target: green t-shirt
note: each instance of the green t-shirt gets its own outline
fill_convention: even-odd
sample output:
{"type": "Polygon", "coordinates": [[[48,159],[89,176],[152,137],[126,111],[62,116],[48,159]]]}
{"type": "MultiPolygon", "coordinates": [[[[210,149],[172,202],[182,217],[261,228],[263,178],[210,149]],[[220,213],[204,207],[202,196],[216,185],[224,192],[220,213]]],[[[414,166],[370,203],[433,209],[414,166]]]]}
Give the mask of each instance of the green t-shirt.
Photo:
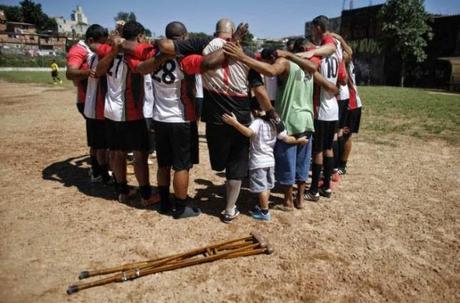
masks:
{"type": "Polygon", "coordinates": [[[275,108],[285,125],[287,131],[289,135],[301,134],[302,133],[314,131],[313,116],[313,78],[311,74],[306,73],[295,63],[289,62],[290,66],[289,76],[285,82],[279,86],[275,104],[275,108]]]}

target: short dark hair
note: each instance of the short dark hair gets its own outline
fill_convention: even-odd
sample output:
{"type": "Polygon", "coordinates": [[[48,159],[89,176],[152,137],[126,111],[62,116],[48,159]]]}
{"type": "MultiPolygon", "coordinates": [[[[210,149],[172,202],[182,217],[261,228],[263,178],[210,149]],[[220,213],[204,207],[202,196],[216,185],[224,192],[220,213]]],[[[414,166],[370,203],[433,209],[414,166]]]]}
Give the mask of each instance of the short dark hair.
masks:
{"type": "Polygon", "coordinates": [[[299,38],[295,40],[293,52],[302,52],[307,50],[304,47],[304,46],[310,43],[312,43],[311,39],[307,38],[299,38]]]}
{"type": "Polygon", "coordinates": [[[143,34],[145,33],[145,29],[142,24],[136,21],[128,21],[123,27],[122,33],[122,37],[127,40],[131,40],[135,39],[138,35],[143,34]]]}
{"type": "Polygon", "coordinates": [[[324,16],[325,15],[321,15],[316,17],[312,20],[312,24],[315,26],[319,26],[323,32],[329,30],[329,21],[328,17],[324,16]]]}
{"type": "Polygon", "coordinates": [[[170,22],[166,27],[165,32],[165,36],[169,39],[173,39],[178,38],[186,34],[187,32],[187,30],[185,26],[182,22],[176,21],[172,21],[174,22],[170,22]]]}
{"type": "Polygon", "coordinates": [[[96,41],[102,39],[100,38],[104,38],[108,37],[108,33],[107,29],[98,24],[91,24],[93,25],[89,26],[85,34],[85,39],[87,39],[91,38],[96,41]]]}
{"type": "Polygon", "coordinates": [[[290,37],[286,43],[286,47],[288,47],[290,45],[294,45],[296,40],[297,39],[291,38],[290,37]]]}
{"type": "Polygon", "coordinates": [[[276,53],[276,49],[272,48],[264,48],[261,52],[261,58],[264,60],[270,60],[276,58],[275,51],[276,53]]]}

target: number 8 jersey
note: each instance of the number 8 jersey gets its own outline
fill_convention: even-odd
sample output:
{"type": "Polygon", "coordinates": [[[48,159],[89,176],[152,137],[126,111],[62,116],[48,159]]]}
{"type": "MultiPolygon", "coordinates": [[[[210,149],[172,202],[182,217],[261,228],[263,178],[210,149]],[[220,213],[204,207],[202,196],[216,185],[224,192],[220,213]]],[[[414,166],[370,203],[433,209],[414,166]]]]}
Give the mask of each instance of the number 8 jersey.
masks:
{"type": "Polygon", "coordinates": [[[194,76],[190,77],[185,74],[180,63],[177,59],[170,59],[165,62],[158,70],[154,72],[152,78],[154,92],[155,104],[153,111],[153,119],[156,121],[172,123],[181,123],[189,121],[195,121],[196,119],[194,97],[190,90],[195,85],[194,76]]]}

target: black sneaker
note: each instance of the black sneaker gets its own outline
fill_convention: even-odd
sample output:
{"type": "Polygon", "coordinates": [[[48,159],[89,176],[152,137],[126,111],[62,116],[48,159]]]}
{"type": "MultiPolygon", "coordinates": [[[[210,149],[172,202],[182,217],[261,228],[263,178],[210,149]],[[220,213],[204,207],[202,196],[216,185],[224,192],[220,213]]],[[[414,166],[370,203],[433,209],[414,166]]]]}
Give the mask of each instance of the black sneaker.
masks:
{"type": "Polygon", "coordinates": [[[332,193],[331,189],[320,188],[319,191],[319,195],[323,197],[330,198],[332,194],[332,193]]]}
{"type": "Polygon", "coordinates": [[[174,219],[182,219],[199,216],[201,214],[201,210],[198,208],[193,207],[189,206],[184,206],[186,207],[177,207],[172,211],[172,215],[174,219]]]}

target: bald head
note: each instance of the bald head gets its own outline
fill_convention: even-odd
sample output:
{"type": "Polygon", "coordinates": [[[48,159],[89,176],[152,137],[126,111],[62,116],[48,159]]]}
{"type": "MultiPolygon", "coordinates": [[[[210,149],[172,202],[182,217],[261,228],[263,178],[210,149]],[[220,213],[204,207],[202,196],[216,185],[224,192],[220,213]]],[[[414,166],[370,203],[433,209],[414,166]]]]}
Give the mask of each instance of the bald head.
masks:
{"type": "Polygon", "coordinates": [[[173,21],[175,22],[171,22],[166,26],[165,33],[166,37],[169,39],[173,40],[184,39],[187,34],[187,30],[184,24],[178,21],[173,21]]]}
{"type": "Polygon", "coordinates": [[[219,20],[216,25],[216,33],[215,31],[216,36],[230,35],[230,36],[234,33],[235,29],[235,25],[234,24],[230,19],[227,18],[223,18],[219,20]]]}

